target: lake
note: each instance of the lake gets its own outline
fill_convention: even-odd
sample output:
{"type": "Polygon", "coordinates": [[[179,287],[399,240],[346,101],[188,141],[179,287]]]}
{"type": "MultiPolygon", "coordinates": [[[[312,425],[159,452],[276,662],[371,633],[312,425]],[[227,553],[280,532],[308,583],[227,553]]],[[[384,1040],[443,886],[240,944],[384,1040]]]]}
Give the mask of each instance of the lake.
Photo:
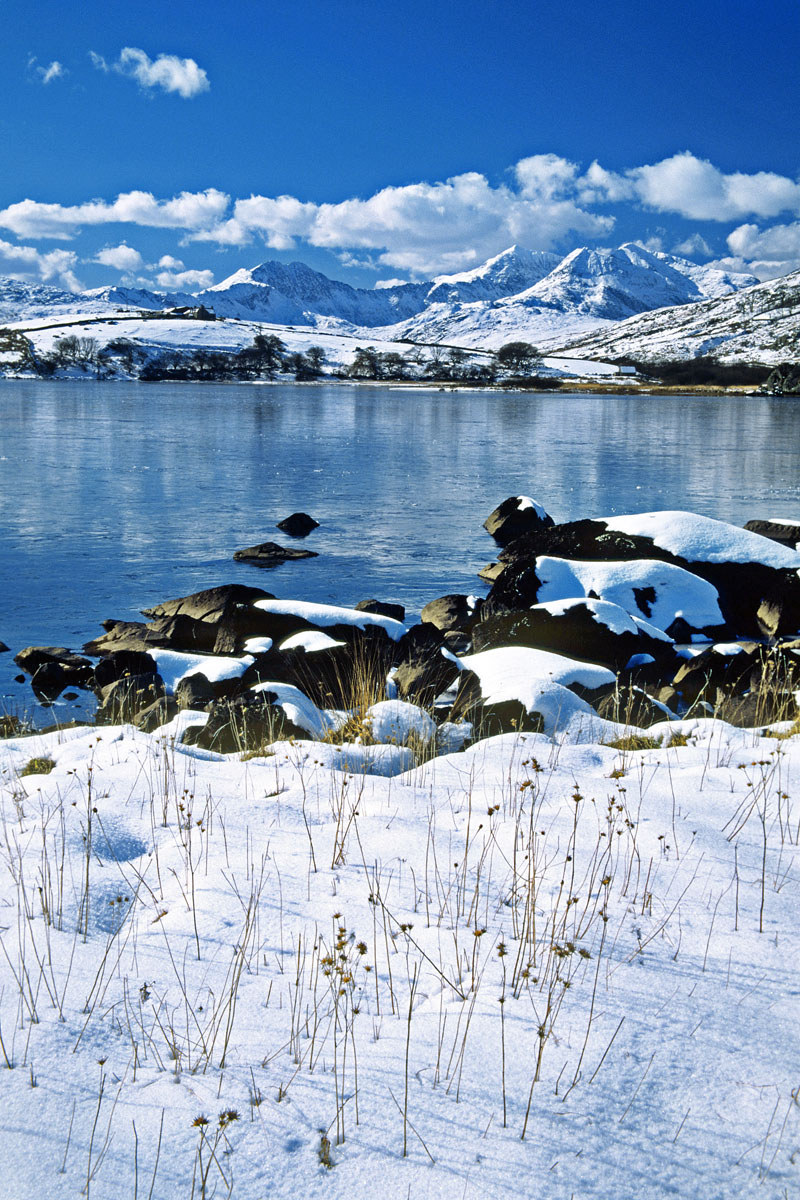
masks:
{"type": "MultiPolygon", "coordinates": [[[[15,652],[29,644],[79,645],[98,634],[103,618],[137,619],[139,608],[219,583],[238,582],[259,585],[281,597],[350,604],[369,597],[403,602],[412,618],[428,600],[447,592],[485,592],[475,572],[496,554],[481,522],[504,497],[531,494],[557,520],[678,507],[741,524],[754,517],[800,517],[800,406],[790,398],[640,396],[423,390],[364,385],[146,385],[0,380],[0,531],[3,545],[0,636],[15,652]],[[320,556],[267,571],[231,561],[234,550],[268,539],[314,549],[320,556]],[[307,511],[322,524],[302,543],[285,538],[274,524],[296,510],[307,511]]],[[[30,686],[16,683],[11,653],[0,656],[0,689],[6,708],[31,707],[30,686]]],[[[82,705],[62,702],[56,710],[60,720],[80,714],[82,705]]]]}

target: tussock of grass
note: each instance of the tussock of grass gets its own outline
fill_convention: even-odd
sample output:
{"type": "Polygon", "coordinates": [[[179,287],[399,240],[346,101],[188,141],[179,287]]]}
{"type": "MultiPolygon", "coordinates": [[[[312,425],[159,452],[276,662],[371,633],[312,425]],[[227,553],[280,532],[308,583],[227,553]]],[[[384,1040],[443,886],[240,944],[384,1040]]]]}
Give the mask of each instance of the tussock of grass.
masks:
{"type": "Polygon", "coordinates": [[[20,771],[21,776],[48,774],[53,770],[56,764],[53,760],[47,757],[35,757],[30,759],[20,771]]]}
{"type": "Polygon", "coordinates": [[[625,752],[656,749],[660,747],[662,743],[662,739],[644,735],[629,735],[604,743],[608,747],[625,752]]]}

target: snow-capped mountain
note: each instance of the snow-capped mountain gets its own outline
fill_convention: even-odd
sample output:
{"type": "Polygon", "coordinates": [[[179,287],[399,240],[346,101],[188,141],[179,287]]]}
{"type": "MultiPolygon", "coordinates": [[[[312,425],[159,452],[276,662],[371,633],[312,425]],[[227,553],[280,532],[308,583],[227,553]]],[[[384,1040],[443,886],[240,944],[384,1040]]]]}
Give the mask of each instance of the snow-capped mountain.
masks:
{"type": "Polygon", "coordinates": [[[355,288],[344,282],[333,280],[300,262],[286,264],[270,261],[251,269],[240,270],[219,284],[198,294],[195,300],[213,309],[217,315],[267,322],[313,324],[316,317],[331,317],[359,326],[378,326],[392,324],[421,310],[431,283],[403,284],[387,288],[373,289],[355,288]]]}
{"type": "Polygon", "coordinates": [[[781,278],[757,284],[739,292],[686,305],[646,312],[605,329],[563,343],[564,348],[584,358],[611,360],[627,357],[636,361],[681,360],[710,355],[723,362],[756,362],[766,363],[796,360],[800,349],[800,270],[781,278]]]}
{"type": "Polygon", "coordinates": [[[32,317],[44,316],[67,306],[75,307],[76,299],[75,294],[42,284],[32,284],[9,278],[0,278],[0,321],[6,322],[22,320],[32,317]]]}
{"type": "Polygon", "coordinates": [[[426,305],[468,303],[479,301],[492,301],[518,294],[533,286],[550,273],[561,262],[561,256],[552,253],[531,251],[521,247],[513,246],[473,270],[457,274],[436,277],[426,294],[426,305]]]}
{"type": "Polygon", "coordinates": [[[628,243],[613,250],[578,248],[563,258],[514,246],[473,270],[421,282],[366,289],[332,279],[302,263],[266,262],[251,269],[241,269],[220,283],[194,295],[115,286],[74,294],[12,281],[0,281],[0,321],[23,321],[69,314],[73,318],[131,311],[151,311],[202,304],[224,318],[348,333],[369,339],[441,342],[479,348],[494,348],[509,340],[529,340],[547,349],[564,344],[565,340],[654,309],[684,305],[722,296],[756,283],[754,276],[730,274],[628,243]]]}

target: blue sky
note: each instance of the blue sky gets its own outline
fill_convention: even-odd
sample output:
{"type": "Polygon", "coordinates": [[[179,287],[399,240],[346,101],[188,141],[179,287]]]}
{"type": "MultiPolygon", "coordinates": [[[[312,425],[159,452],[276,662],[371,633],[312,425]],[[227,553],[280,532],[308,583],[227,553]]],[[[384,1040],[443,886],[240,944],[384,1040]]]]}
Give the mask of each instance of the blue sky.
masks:
{"type": "Polygon", "coordinates": [[[800,139],[798,133],[800,6],[793,0],[653,4],[645,0],[563,0],[558,4],[516,0],[399,0],[394,3],[244,0],[64,4],[62,0],[40,0],[34,9],[13,0],[2,4],[0,139],[0,273],[70,287],[126,282],[194,290],[267,258],[301,259],[331,275],[365,286],[391,278],[420,278],[469,268],[512,243],[565,252],[578,245],[614,245],[630,240],[769,276],[800,267],[800,139]]]}

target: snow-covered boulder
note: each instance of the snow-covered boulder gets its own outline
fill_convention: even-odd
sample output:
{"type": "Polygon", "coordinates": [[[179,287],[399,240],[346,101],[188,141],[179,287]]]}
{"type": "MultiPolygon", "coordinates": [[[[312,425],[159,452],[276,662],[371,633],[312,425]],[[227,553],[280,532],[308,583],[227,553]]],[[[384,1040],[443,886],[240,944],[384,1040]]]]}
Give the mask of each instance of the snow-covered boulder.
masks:
{"type": "Polygon", "coordinates": [[[610,561],[657,560],[679,567],[712,585],[717,591],[721,614],[729,636],[789,635],[800,629],[800,552],[760,535],[715,519],[677,510],[569,522],[528,533],[505,548],[499,556],[504,568],[486,601],[485,613],[527,607],[545,598],[541,596],[534,563],[543,556],[566,559],[610,561]]]}
{"type": "Polygon", "coordinates": [[[618,604],[591,598],[577,597],[538,603],[529,609],[496,614],[475,625],[472,636],[475,651],[513,645],[521,645],[550,650],[618,671],[623,669],[635,658],[644,655],[651,661],[673,664],[675,660],[674,643],[666,633],[640,616],[633,615],[618,604]]]}

